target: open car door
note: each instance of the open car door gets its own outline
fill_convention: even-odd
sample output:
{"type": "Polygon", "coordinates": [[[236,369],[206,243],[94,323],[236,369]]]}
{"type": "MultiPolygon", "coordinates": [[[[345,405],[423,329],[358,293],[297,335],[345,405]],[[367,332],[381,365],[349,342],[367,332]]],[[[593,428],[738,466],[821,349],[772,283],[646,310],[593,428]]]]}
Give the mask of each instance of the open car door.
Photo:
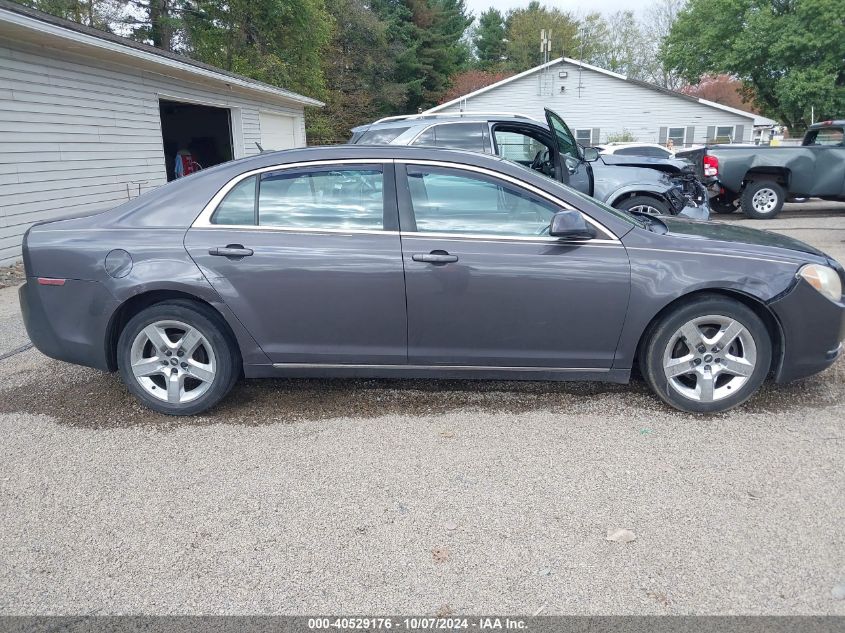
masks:
{"type": "Polygon", "coordinates": [[[545,107],[545,116],[550,129],[553,135],[562,164],[568,170],[569,178],[568,185],[588,195],[592,195],[592,179],[589,166],[583,159],[581,151],[575,139],[567,125],[559,115],[545,107]]]}

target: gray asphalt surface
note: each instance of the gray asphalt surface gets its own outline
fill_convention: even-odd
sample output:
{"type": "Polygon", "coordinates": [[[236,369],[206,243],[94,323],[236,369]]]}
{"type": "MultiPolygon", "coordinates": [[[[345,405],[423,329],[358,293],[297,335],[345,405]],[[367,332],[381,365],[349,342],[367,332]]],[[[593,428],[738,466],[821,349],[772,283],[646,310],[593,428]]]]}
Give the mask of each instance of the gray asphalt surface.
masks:
{"type": "MultiPolygon", "coordinates": [[[[178,421],[141,410],[115,377],[53,361],[30,349],[0,363],[0,614],[173,613],[435,613],[845,614],[845,602],[831,592],[845,581],[845,362],[810,380],[764,391],[736,412],[708,418],[680,414],[664,406],[642,386],[458,381],[252,381],[239,384],[225,403],[207,416],[178,421]],[[606,541],[608,529],[632,529],[637,539],[629,544],[606,541]]],[[[845,262],[845,212],[817,213],[805,206],[770,223],[748,222],[754,226],[780,230],[820,246],[845,262]]],[[[0,355],[24,341],[14,288],[0,290],[0,355]]]]}

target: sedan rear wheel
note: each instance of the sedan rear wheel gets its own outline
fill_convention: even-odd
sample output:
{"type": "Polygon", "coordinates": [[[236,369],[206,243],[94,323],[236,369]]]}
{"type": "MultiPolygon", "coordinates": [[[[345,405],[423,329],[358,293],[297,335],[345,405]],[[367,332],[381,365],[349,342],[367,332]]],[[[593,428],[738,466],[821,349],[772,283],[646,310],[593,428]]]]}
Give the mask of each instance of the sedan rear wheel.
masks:
{"type": "Polygon", "coordinates": [[[698,299],[669,314],[652,332],[641,361],[643,373],[653,390],[667,403],[681,410],[693,412],[719,412],[735,407],[749,398],[760,386],[768,373],[771,361],[771,341],[765,325],[757,315],[745,305],[728,298],[712,296],[698,299]]]}
{"type": "Polygon", "coordinates": [[[231,388],[240,372],[230,342],[218,317],[202,305],[189,302],[168,302],[151,306],[134,317],[122,331],[118,344],[118,362],[122,378],[130,390],[149,408],[171,415],[191,415],[205,410],[219,402],[231,388]]]}

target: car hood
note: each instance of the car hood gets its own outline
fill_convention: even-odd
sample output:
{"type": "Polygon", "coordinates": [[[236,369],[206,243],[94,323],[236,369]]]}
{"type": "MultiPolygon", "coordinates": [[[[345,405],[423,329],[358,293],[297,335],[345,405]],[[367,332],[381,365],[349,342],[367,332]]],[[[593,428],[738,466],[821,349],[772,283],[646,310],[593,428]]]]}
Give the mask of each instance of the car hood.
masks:
{"type": "Polygon", "coordinates": [[[678,173],[691,167],[687,161],[674,159],[667,159],[652,157],[628,155],[600,154],[600,160],[606,165],[630,167],[640,167],[654,169],[671,173],[678,173]]]}
{"type": "Polygon", "coordinates": [[[698,221],[670,216],[660,216],[660,220],[667,226],[668,235],[690,237],[725,242],[731,242],[740,245],[745,245],[783,249],[817,256],[825,260],[830,260],[826,254],[812,246],[801,241],[778,233],[720,222],[708,221],[698,221]]]}

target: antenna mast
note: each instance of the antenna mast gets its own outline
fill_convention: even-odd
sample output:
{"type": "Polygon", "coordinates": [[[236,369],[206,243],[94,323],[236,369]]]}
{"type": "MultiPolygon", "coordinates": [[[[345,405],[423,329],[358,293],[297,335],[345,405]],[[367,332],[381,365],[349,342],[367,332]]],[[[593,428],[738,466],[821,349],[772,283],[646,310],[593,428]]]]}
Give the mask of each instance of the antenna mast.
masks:
{"type": "Polygon", "coordinates": [[[541,46],[541,51],[543,58],[543,63],[544,67],[539,77],[538,93],[541,95],[548,95],[552,94],[552,78],[550,70],[547,66],[550,60],[552,42],[551,40],[552,34],[551,30],[542,29],[540,34],[541,46]]]}

